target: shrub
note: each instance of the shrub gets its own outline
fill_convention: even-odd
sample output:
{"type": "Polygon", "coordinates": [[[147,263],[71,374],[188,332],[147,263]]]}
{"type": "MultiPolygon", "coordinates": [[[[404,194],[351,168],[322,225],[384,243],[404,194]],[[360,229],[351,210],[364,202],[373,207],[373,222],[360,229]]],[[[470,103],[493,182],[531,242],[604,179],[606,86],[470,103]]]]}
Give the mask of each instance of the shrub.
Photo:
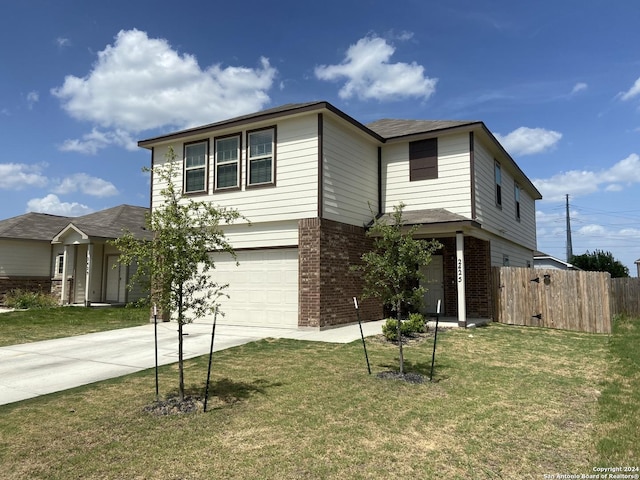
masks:
{"type": "MultiPolygon", "coordinates": [[[[413,336],[415,333],[424,332],[425,326],[425,321],[424,316],[418,313],[412,313],[407,320],[402,321],[401,326],[401,334],[404,336],[413,336]]],[[[382,328],[383,335],[390,341],[397,341],[397,320],[392,318],[388,318],[382,328]]]]}
{"type": "Polygon", "coordinates": [[[16,289],[9,292],[5,295],[5,305],[10,308],[21,309],[26,309],[49,308],[59,306],[56,298],[50,294],[39,292],[34,292],[20,289],[16,289]]]}

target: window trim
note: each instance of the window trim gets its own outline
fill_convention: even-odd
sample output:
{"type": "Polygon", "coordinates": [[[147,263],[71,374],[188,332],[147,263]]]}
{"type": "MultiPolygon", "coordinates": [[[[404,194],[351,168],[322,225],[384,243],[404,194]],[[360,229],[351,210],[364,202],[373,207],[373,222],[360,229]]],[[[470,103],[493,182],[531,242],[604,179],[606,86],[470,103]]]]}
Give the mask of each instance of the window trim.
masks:
{"type": "Polygon", "coordinates": [[[65,256],[64,253],[60,253],[55,256],[54,270],[54,278],[62,278],[64,271],[64,260],[65,256]]]}
{"type": "Polygon", "coordinates": [[[438,169],[439,165],[438,152],[438,137],[423,139],[409,142],[409,180],[414,181],[431,180],[438,179],[439,172],[438,169]],[[421,151],[428,150],[431,154],[427,156],[417,156],[412,147],[417,148],[421,144],[428,144],[427,148],[422,147],[421,151]],[[426,169],[430,174],[425,174],[426,169]]]}
{"type": "Polygon", "coordinates": [[[502,201],[502,171],[501,164],[496,160],[494,160],[494,172],[495,194],[495,203],[498,208],[502,209],[503,202],[502,201]]]}
{"type": "Polygon", "coordinates": [[[514,184],[514,194],[515,210],[515,214],[517,221],[521,222],[521,195],[522,191],[520,186],[517,182],[515,183],[514,184]]]}
{"type": "Polygon", "coordinates": [[[258,188],[276,186],[276,181],[277,145],[277,126],[275,125],[246,131],[246,180],[245,184],[247,188],[258,188]],[[250,152],[251,145],[250,142],[250,138],[252,134],[263,132],[268,130],[272,130],[271,172],[271,180],[267,182],[255,183],[254,184],[250,183],[251,175],[251,161],[269,157],[267,155],[259,156],[252,159],[250,152]]]}
{"type": "Polygon", "coordinates": [[[207,194],[209,190],[209,165],[210,161],[209,154],[210,151],[209,138],[184,143],[183,146],[183,194],[186,196],[207,194]],[[205,144],[205,161],[204,165],[200,166],[187,168],[187,147],[199,144],[205,144]],[[187,191],[187,171],[195,170],[204,169],[204,189],[200,190],[187,191]]]}
{"type": "Polygon", "coordinates": [[[242,132],[215,137],[213,141],[214,145],[213,164],[213,191],[228,191],[241,189],[242,161],[242,154],[243,150],[242,139],[242,132]],[[221,163],[218,162],[218,141],[228,139],[238,137],[238,146],[237,150],[238,156],[235,161],[225,161],[221,163]],[[218,187],[218,165],[228,165],[236,162],[237,179],[236,186],[218,187]]]}

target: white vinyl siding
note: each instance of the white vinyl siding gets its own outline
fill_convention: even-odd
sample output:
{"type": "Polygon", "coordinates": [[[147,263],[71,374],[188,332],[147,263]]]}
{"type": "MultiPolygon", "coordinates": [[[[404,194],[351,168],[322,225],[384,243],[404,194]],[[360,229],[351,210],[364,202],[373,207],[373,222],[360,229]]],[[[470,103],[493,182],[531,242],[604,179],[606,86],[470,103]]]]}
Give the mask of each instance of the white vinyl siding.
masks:
{"type": "Polygon", "coordinates": [[[438,178],[426,180],[410,181],[409,154],[409,142],[388,144],[383,147],[383,195],[385,212],[392,212],[394,206],[404,201],[406,211],[439,208],[443,208],[460,215],[471,218],[471,180],[469,146],[469,133],[458,134],[438,137],[438,178]]]}
{"type": "MultiPolygon", "coordinates": [[[[209,195],[198,196],[198,201],[209,201],[217,205],[235,208],[252,223],[285,221],[317,216],[318,180],[317,172],[318,154],[317,115],[313,114],[297,118],[280,120],[277,124],[276,185],[259,188],[246,188],[246,148],[241,160],[242,168],[241,188],[234,190],[219,190],[209,195]]],[[[164,185],[154,177],[152,196],[152,205],[155,209],[163,201],[160,192],[164,185]]],[[[154,165],[161,165],[166,161],[165,156],[168,145],[154,148],[154,165]]],[[[214,133],[216,137],[231,134],[239,134],[246,139],[246,130],[230,129],[214,133]]],[[[213,175],[209,175],[209,191],[213,192],[213,175]]],[[[250,130],[254,130],[261,125],[252,124],[250,130]]],[[[173,144],[174,149],[181,149],[181,144],[173,144]]]]}
{"type": "Polygon", "coordinates": [[[6,240],[4,239],[0,241],[0,276],[38,276],[47,277],[52,275],[51,266],[51,244],[48,242],[43,242],[24,240],[6,240]]]}
{"type": "Polygon", "coordinates": [[[531,250],[499,237],[494,237],[490,239],[491,251],[491,266],[527,267],[533,265],[533,250],[531,250]],[[504,265],[504,261],[505,257],[508,258],[508,265],[504,265]]]}
{"type": "MultiPolygon", "coordinates": [[[[496,206],[495,195],[495,158],[480,142],[476,141],[474,151],[474,166],[476,178],[476,215],[483,228],[532,250],[536,249],[535,212],[535,201],[524,188],[520,188],[520,221],[518,222],[515,217],[516,206],[515,201],[515,181],[512,173],[508,170],[506,161],[500,162],[501,168],[502,196],[502,207],[496,206]]],[[[513,259],[510,255],[510,264],[514,266],[513,259]]]]}
{"type": "Polygon", "coordinates": [[[350,127],[336,121],[325,114],[323,128],[323,217],[332,220],[359,226],[369,222],[378,210],[378,149],[375,143],[358,132],[352,132],[350,127]]]}

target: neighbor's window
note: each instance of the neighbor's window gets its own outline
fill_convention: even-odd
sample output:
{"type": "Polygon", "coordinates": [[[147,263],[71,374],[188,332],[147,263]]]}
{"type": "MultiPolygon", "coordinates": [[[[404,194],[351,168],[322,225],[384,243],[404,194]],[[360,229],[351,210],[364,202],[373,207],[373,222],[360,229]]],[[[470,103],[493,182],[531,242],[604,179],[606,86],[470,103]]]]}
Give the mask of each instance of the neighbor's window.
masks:
{"type": "Polygon", "coordinates": [[[206,188],[208,147],[208,140],[184,145],[184,189],[185,193],[205,192],[206,188]]]}
{"type": "Polygon", "coordinates": [[[62,276],[64,267],[64,254],[60,254],[56,256],[55,267],[55,276],[62,276]]]}
{"type": "Polygon", "coordinates": [[[502,206],[502,179],[501,168],[500,164],[496,160],[495,165],[495,195],[496,205],[500,207],[502,206]]]}
{"type": "Polygon", "coordinates": [[[520,208],[520,197],[521,191],[520,186],[516,183],[514,188],[515,206],[515,211],[517,220],[520,221],[521,217],[520,208]]]}
{"type": "Polygon", "coordinates": [[[247,133],[247,149],[248,153],[247,157],[247,185],[251,186],[258,185],[270,184],[274,183],[275,161],[275,127],[263,130],[257,131],[247,133]]]}
{"type": "Polygon", "coordinates": [[[221,189],[239,187],[240,159],[240,135],[233,136],[216,139],[215,144],[215,189],[221,189]]]}
{"type": "Polygon", "coordinates": [[[509,256],[507,255],[503,255],[503,266],[509,267],[509,256]]]}
{"type": "Polygon", "coordinates": [[[434,179],[438,179],[438,142],[436,137],[435,138],[411,142],[409,144],[410,181],[434,179]]]}

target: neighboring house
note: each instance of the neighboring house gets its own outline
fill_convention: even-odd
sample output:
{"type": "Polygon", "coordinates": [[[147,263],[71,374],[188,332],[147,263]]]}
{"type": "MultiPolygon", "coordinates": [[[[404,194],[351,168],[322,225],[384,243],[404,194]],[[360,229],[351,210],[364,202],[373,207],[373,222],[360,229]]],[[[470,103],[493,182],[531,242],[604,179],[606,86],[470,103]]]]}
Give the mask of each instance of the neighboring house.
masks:
{"type": "Polygon", "coordinates": [[[571,270],[580,271],[583,270],[569,263],[547,254],[539,251],[534,252],[534,267],[537,268],[553,269],[564,270],[571,270]]]}
{"type": "Polygon", "coordinates": [[[67,217],[36,213],[29,213],[0,221],[0,301],[4,300],[4,294],[15,288],[52,293],[59,296],[61,304],[91,304],[91,302],[124,303],[135,300],[145,294],[139,290],[128,291],[126,287],[133,272],[132,268],[117,264],[118,252],[113,246],[107,244],[108,240],[119,238],[125,228],[141,239],[151,239],[152,235],[144,229],[148,208],[124,205],[78,217],[67,217]]]}
{"type": "Polygon", "coordinates": [[[640,279],[640,259],[639,259],[634,262],[636,264],[637,270],[637,277],[639,277],[640,279]]]}
{"type": "MultiPolygon", "coordinates": [[[[249,325],[325,327],[357,320],[352,297],[361,295],[361,278],[348,270],[372,244],[365,232],[373,217],[388,214],[401,202],[405,202],[405,223],[418,226],[417,238],[437,239],[444,245],[426,270],[426,313],[434,313],[438,299],[442,299],[442,316],[456,317],[464,325],[467,318],[492,318],[491,265],[532,266],[536,243],[535,200],[542,198],[540,193],[481,121],[443,121],[381,120],[365,126],[325,101],[287,105],[138,142],[140,146],[151,150],[152,168],[166,163],[169,146],[178,154],[183,192],[188,197],[236,208],[251,221],[251,227],[242,222],[225,228],[226,235],[238,253],[239,267],[230,257],[219,254],[213,274],[220,283],[229,283],[230,299],[223,304],[226,322],[249,325]]],[[[380,303],[369,301],[361,303],[363,319],[383,318],[380,303]]],[[[161,182],[153,175],[151,207],[156,208],[161,200],[161,182]]]]}

